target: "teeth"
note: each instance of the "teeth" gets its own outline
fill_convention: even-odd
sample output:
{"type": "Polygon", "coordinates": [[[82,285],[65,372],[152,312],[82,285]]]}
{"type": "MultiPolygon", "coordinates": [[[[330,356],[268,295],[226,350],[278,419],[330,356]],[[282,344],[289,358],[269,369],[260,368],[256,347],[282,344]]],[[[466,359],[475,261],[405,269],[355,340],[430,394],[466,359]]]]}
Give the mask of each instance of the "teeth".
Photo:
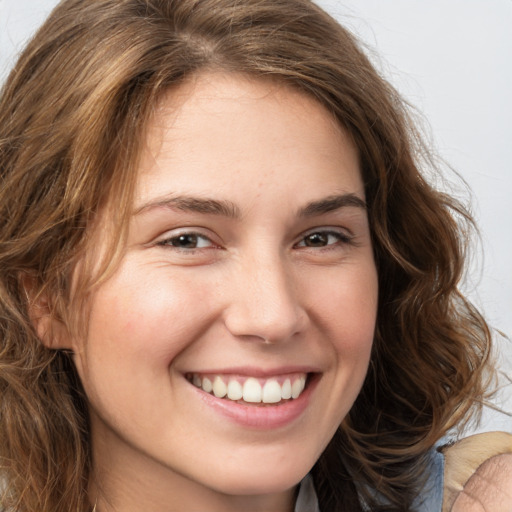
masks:
{"type": "Polygon", "coordinates": [[[275,379],[271,379],[266,382],[263,388],[262,393],[262,401],[265,403],[276,403],[282,400],[282,388],[275,379]]]}
{"type": "Polygon", "coordinates": [[[296,374],[292,377],[286,378],[284,380],[276,378],[264,379],[259,379],[252,377],[229,377],[222,375],[211,375],[207,377],[202,377],[197,374],[193,374],[189,379],[196,387],[200,388],[207,393],[213,394],[216,398],[225,398],[234,401],[242,400],[249,403],[258,403],[275,404],[284,400],[295,399],[299,397],[305,388],[306,380],[306,374],[296,374]]]}
{"type": "Polygon", "coordinates": [[[237,380],[233,379],[232,378],[229,382],[227,389],[227,395],[230,400],[236,401],[242,399],[243,395],[243,390],[242,386],[237,380]]]}
{"type": "Polygon", "coordinates": [[[202,381],[202,388],[205,392],[210,393],[212,392],[213,388],[212,382],[207,378],[204,378],[202,381]]]}
{"type": "Polygon", "coordinates": [[[305,386],[305,379],[301,378],[296,380],[295,380],[292,386],[292,398],[295,399],[301,394],[305,386]]]}
{"type": "Polygon", "coordinates": [[[292,396],[292,388],[290,379],[286,379],[282,387],[282,398],[285,399],[290,399],[292,396]]]}
{"type": "Polygon", "coordinates": [[[223,380],[222,380],[220,376],[216,376],[213,382],[213,392],[215,396],[219,398],[223,398],[227,393],[227,387],[223,380]]]}
{"type": "Polygon", "coordinates": [[[245,382],[243,388],[243,400],[247,402],[253,403],[257,403],[261,402],[262,394],[262,389],[260,383],[254,378],[248,378],[245,382]]]}

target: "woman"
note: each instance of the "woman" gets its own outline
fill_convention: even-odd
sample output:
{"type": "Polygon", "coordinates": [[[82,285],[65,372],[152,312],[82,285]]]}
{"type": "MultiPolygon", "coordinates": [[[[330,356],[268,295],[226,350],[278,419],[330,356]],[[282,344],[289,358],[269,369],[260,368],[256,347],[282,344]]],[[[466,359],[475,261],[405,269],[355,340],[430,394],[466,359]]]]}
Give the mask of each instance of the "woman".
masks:
{"type": "Polygon", "coordinates": [[[474,415],[487,387],[490,337],[486,322],[456,289],[463,269],[464,242],[471,220],[461,204],[431,188],[418,171],[430,162],[395,91],[375,72],[351,35],[308,0],[98,0],[89,2],[70,0],[59,5],[21,56],[5,86],[0,104],[2,333],[1,370],[2,395],[1,438],[5,509],[22,511],[237,510],[314,510],[317,495],[320,510],[435,510],[440,504],[441,455],[434,448],[441,438],[474,415]]]}

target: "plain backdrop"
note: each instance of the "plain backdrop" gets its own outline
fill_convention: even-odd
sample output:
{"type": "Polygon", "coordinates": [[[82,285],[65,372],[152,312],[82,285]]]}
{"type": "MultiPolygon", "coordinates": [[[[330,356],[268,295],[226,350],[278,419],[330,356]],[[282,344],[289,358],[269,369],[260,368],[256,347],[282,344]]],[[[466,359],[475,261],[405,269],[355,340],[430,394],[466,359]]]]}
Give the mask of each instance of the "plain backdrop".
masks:
{"type": "MultiPolygon", "coordinates": [[[[491,324],[511,336],[512,329],[512,99],[512,0],[318,0],[320,4],[362,39],[373,61],[414,107],[423,113],[429,124],[433,142],[440,155],[463,176],[473,190],[472,208],[481,229],[482,242],[472,252],[471,274],[465,286],[471,297],[484,311],[491,324]]],[[[0,80],[4,79],[15,58],[16,54],[55,4],[56,0],[0,0],[0,80]]]]}

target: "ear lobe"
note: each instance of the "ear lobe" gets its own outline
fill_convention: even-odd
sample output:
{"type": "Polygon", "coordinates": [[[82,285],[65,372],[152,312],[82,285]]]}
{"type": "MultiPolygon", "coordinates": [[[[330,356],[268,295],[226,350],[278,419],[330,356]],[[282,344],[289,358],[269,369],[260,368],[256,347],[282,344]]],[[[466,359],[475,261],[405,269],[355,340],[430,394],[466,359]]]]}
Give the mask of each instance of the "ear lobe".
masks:
{"type": "Polygon", "coordinates": [[[39,339],[46,348],[53,349],[72,349],[67,330],[63,322],[59,319],[55,313],[55,306],[47,292],[39,290],[36,285],[35,278],[25,275],[22,280],[22,285],[24,289],[27,300],[27,310],[31,322],[39,339]]]}

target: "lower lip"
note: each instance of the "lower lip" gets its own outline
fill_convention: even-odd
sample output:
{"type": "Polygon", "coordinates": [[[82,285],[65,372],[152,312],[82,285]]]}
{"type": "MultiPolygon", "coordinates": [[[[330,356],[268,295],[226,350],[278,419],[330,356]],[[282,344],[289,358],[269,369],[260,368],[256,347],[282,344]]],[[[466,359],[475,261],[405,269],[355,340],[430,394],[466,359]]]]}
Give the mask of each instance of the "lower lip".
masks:
{"type": "Polygon", "coordinates": [[[217,413],[235,423],[246,428],[251,428],[264,430],[275,429],[287,426],[299,418],[305,411],[309,403],[310,399],[318,380],[317,375],[309,377],[307,386],[298,398],[290,400],[281,404],[257,405],[247,405],[226,399],[218,398],[194,386],[192,387],[199,395],[202,400],[217,413]]]}

